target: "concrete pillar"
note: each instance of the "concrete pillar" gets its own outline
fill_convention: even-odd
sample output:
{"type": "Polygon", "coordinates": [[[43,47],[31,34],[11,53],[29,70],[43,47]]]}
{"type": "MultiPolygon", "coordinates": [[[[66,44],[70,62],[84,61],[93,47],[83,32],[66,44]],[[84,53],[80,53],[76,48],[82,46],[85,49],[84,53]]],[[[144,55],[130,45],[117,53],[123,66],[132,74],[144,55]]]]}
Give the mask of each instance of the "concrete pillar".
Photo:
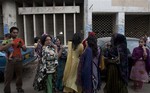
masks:
{"type": "Polygon", "coordinates": [[[17,26],[16,21],[16,5],[15,1],[11,0],[4,0],[2,3],[3,18],[4,34],[9,33],[9,29],[13,26],[17,26]]]}
{"type": "Polygon", "coordinates": [[[116,32],[117,32],[121,34],[125,35],[125,13],[123,12],[121,12],[117,14],[116,21],[116,32]]]}
{"type": "Polygon", "coordinates": [[[92,9],[93,5],[90,1],[92,0],[84,0],[84,38],[88,37],[88,32],[91,32],[92,30],[92,9]]]}

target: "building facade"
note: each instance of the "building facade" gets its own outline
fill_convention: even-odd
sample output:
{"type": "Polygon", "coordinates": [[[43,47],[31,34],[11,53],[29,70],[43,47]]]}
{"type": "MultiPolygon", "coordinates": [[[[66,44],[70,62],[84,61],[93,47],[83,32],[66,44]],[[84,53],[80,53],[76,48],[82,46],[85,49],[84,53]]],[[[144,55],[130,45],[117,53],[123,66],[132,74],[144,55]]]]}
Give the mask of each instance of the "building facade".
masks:
{"type": "Polygon", "coordinates": [[[54,37],[59,37],[62,41],[63,44],[67,45],[67,41],[71,39],[74,33],[83,31],[82,32],[84,33],[84,37],[87,37],[89,31],[93,31],[96,33],[97,37],[102,37],[111,36],[113,32],[118,32],[123,34],[129,37],[136,37],[138,38],[144,35],[146,35],[150,36],[150,0],[0,0],[0,37],[3,37],[4,34],[9,32],[9,28],[13,26],[17,26],[20,30],[19,37],[23,38],[25,40],[25,44],[28,46],[32,46],[34,42],[34,37],[39,36],[39,37],[44,33],[50,34],[54,37]]]}
{"type": "Polygon", "coordinates": [[[0,0],[0,37],[3,37],[4,34],[9,32],[10,27],[15,26],[17,26],[20,30],[19,37],[23,38],[25,40],[25,44],[28,46],[32,46],[34,42],[34,37],[38,36],[39,37],[44,33],[50,34],[53,37],[57,37],[61,39],[62,43],[66,45],[68,40],[72,40],[71,39],[74,33],[78,32],[83,31],[84,27],[84,0],[0,0]]]}
{"type": "Polygon", "coordinates": [[[91,17],[87,20],[91,20],[92,27],[93,31],[97,33],[97,37],[102,37],[111,36],[112,33],[117,32],[121,33],[127,36],[128,37],[136,37],[138,38],[142,36],[146,35],[150,36],[150,0],[89,0],[88,3],[89,14],[91,17]]]}

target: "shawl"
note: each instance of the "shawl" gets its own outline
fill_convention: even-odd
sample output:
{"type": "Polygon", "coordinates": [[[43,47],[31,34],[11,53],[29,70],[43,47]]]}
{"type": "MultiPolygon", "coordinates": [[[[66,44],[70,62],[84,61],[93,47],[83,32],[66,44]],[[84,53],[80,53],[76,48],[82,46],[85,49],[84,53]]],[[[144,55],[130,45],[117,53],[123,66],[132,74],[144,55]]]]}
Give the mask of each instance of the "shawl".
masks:
{"type": "Polygon", "coordinates": [[[124,35],[116,33],[116,34],[113,35],[111,41],[113,47],[112,48],[113,52],[111,53],[114,54],[116,56],[118,56],[118,52],[119,52],[120,60],[120,64],[117,64],[120,74],[123,80],[127,85],[128,83],[128,73],[129,75],[128,70],[128,57],[127,48],[127,44],[126,37],[124,35]]]}
{"type": "Polygon", "coordinates": [[[80,61],[78,66],[78,70],[76,84],[82,87],[83,91],[86,93],[93,93],[93,90],[98,89],[100,89],[100,70],[99,72],[100,68],[99,70],[100,58],[99,59],[100,55],[100,50],[97,57],[93,58],[92,55],[92,49],[89,47],[87,47],[82,55],[81,54],[80,61]],[[92,78],[93,76],[94,78],[94,79],[92,78]],[[94,80],[95,84],[93,82],[94,80]],[[97,72],[99,73],[96,73],[97,72]]]}

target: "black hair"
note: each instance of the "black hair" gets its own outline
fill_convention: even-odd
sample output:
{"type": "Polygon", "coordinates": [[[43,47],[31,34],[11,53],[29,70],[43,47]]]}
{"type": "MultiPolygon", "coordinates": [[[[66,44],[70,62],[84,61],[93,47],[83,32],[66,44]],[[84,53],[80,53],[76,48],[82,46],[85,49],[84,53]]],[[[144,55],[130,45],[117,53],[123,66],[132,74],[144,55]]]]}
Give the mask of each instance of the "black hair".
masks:
{"type": "Polygon", "coordinates": [[[47,35],[42,35],[41,39],[41,43],[43,46],[45,42],[47,37],[50,37],[52,40],[52,37],[51,36],[46,34],[47,35]]]}
{"type": "Polygon", "coordinates": [[[11,27],[10,29],[10,33],[14,32],[13,31],[13,30],[17,30],[19,33],[19,29],[16,27],[11,27]]]}
{"type": "Polygon", "coordinates": [[[145,37],[141,37],[139,41],[142,40],[143,40],[145,44],[143,45],[146,46],[147,38],[145,37]]]}
{"type": "Polygon", "coordinates": [[[88,45],[92,50],[93,57],[96,57],[98,53],[98,50],[97,41],[96,37],[92,36],[88,36],[87,41],[88,45]]]}
{"type": "Polygon", "coordinates": [[[81,33],[76,33],[73,35],[72,42],[72,46],[73,50],[76,50],[78,46],[82,41],[81,33]]]}
{"type": "Polygon", "coordinates": [[[59,40],[61,45],[61,41],[60,38],[55,38],[53,42],[55,45],[56,43],[56,41],[59,40]]]}
{"type": "Polygon", "coordinates": [[[11,38],[11,34],[9,33],[5,34],[4,36],[10,39],[11,38]]]}
{"type": "Polygon", "coordinates": [[[34,39],[34,43],[37,43],[40,38],[39,37],[35,37],[34,39]]]}
{"type": "Polygon", "coordinates": [[[117,33],[116,33],[112,35],[111,42],[112,45],[115,46],[122,44],[128,45],[127,44],[126,37],[124,35],[117,33]]]}

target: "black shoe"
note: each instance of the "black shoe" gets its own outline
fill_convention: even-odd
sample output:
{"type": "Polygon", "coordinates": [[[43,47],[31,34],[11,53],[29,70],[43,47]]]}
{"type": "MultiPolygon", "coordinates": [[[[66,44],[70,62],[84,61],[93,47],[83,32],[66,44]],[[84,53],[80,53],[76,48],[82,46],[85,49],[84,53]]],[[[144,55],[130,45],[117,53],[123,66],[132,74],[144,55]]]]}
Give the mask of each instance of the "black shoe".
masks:
{"type": "Polygon", "coordinates": [[[24,93],[24,90],[20,88],[21,89],[17,89],[17,92],[20,93],[24,93]]]}

